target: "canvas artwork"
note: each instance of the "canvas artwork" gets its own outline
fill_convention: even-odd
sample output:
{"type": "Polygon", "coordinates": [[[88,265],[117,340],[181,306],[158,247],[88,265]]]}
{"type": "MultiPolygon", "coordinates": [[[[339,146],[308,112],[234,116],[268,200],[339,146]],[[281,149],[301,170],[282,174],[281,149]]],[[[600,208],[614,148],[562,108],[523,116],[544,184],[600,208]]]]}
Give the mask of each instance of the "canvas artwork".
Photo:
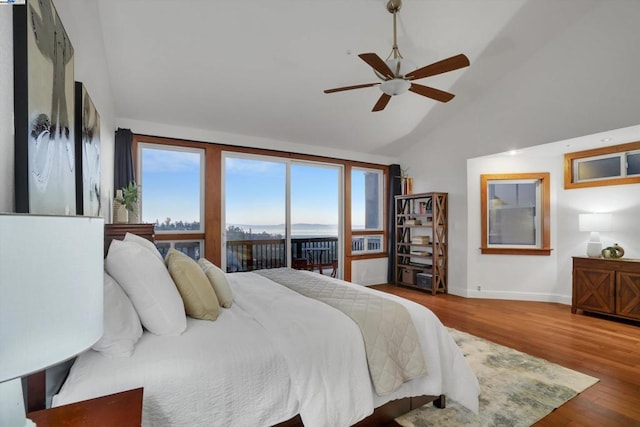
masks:
{"type": "Polygon", "coordinates": [[[100,181],[100,117],[84,85],[80,82],[76,82],[75,102],[76,106],[76,151],[77,155],[76,162],[76,197],[77,213],[90,216],[102,216],[100,181]]]}
{"type": "Polygon", "coordinates": [[[74,113],[74,49],[51,0],[28,0],[24,6],[14,6],[14,55],[16,146],[16,211],[43,214],[76,215],[74,113]]]}

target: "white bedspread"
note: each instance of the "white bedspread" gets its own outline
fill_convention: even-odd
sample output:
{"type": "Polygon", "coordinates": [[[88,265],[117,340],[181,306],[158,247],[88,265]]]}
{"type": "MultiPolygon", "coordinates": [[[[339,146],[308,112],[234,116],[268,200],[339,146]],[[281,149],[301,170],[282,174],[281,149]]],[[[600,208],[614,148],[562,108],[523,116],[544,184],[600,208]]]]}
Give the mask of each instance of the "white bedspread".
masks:
{"type": "Polygon", "coordinates": [[[410,301],[347,282],[343,283],[396,300],[406,306],[415,322],[429,371],[427,376],[411,380],[390,395],[376,396],[368,374],[362,338],[357,327],[346,315],[327,305],[300,295],[259,275],[251,273],[236,273],[227,275],[234,294],[233,307],[224,310],[215,322],[188,318],[188,329],[180,336],[157,336],[144,332],[131,358],[108,358],[90,349],[78,357],[63,388],[52,400],[55,406],[144,386],[143,426],[268,426],[287,420],[299,412],[306,426],[348,426],[370,414],[375,407],[394,399],[411,396],[445,394],[477,413],[479,385],[456,344],[436,317],[427,309],[410,301]]]}

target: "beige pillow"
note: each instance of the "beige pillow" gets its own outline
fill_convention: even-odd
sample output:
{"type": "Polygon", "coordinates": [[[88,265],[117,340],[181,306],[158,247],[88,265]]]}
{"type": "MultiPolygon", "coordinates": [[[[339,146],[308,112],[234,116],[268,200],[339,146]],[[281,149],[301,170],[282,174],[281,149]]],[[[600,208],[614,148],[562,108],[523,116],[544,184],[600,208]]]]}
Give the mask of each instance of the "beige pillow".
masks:
{"type": "Polygon", "coordinates": [[[221,306],[225,308],[231,307],[232,303],[232,292],[226,277],[226,273],[205,258],[199,258],[198,263],[206,275],[217,296],[221,306]]]}
{"type": "Polygon", "coordinates": [[[215,293],[209,283],[208,279],[202,270],[195,261],[186,255],[174,249],[170,249],[166,257],[166,262],[168,270],[176,285],[184,303],[186,313],[191,317],[199,319],[212,320],[216,320],[219,313],[219,303],[215,293]]]}

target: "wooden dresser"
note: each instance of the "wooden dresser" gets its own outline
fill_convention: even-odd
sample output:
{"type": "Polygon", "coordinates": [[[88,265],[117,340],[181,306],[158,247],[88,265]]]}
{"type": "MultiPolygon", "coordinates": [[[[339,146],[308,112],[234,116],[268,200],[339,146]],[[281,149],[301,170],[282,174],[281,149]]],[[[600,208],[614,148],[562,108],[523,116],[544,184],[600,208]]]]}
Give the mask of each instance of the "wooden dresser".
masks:
{"type": "Polygon", "coordinates": [[[612,259],[577,257],[573,257],[573,279],[572,314],[580,310],[635,320],[640,320],[640,259],[612,259]]]}
{"type": "Polygon", "coordinates": [[[138,223],[136,224],[105,224],[104,241],[104,253],[106,257],[111,240],[115,239],[122,240],[127,232],[133,233],[145,238],[153,242],[155,237],[154,224],[144,223],[138,223]]]}

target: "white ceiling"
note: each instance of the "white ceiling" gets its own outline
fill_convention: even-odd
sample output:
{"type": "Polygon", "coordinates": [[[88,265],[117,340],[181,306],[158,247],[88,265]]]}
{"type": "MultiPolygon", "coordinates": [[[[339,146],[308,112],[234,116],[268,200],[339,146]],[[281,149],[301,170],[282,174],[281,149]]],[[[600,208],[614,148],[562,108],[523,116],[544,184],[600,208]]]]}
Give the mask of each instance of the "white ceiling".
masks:
{"type": "MultiPolygon", "coordinates": [[[[405,0],[398,20],[398,42],[402,55],[420,67],[463,52],[470,58],[470,67],[417,82],[455,93],[457,97],[445,105],[409,92],[393,98],[384,111],[372,113],[371,109],[382,92],[376,87],[324,95],[323,89],[377,81],[370,67],[356,56],[361,52],[374,52],[384,59],[392,49],[392,15],[385,10],[386,0],[118,0],[97,0],[117,118],[148,122],[375,154],[392,155],[417,128],[423,136],[442,122],[453,120],[460,110],[509,76],[512,71],[526,67],[530,56],[547,46],[598,4],[596,0],[405,0]]],[[[561,63],[548,64],[550,70],[564,67],[561,63]]],[[[561,60],[571,61],[571,52],[566,52],[561,60]]],[[[527,102],[515,96],[514,103],[527,102]]]]}

